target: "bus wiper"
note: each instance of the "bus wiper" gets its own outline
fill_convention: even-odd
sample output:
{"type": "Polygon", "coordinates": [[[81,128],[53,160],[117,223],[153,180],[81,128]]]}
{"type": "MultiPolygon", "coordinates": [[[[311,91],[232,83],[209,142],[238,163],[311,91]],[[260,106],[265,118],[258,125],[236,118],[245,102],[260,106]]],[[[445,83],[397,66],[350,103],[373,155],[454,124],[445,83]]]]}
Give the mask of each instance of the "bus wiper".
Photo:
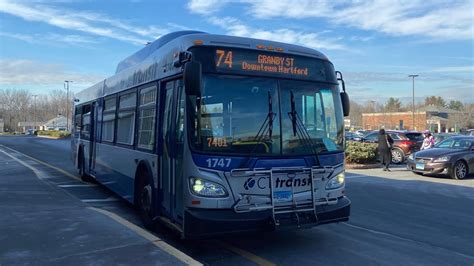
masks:
{"type": "Polygon", "coordinates": [[[295,103],[295,99],[293,91],[290,91],[290,97],[291,95],[290,102],[291,110],[288,114],[292,123],[293,133],[293,135],[298,137],[299,139],[303,144],[303,145],[307,145],[310,147],[313,154],[317,154],[317,150],[316,152],[313,141],[304,124],[296,111],[295,103]]]}
{"type": "Polygon", "coordinates": [[[272,138],[273,128],[273,124],[276,113],[273,112],[273,108],[271,92],[269,90],[268,93],[268,112],[266,118],[260,128],[257,134],[254,138],[255,141],[259,142],[268,134],[269,139],[271,140],[272,138]]]}

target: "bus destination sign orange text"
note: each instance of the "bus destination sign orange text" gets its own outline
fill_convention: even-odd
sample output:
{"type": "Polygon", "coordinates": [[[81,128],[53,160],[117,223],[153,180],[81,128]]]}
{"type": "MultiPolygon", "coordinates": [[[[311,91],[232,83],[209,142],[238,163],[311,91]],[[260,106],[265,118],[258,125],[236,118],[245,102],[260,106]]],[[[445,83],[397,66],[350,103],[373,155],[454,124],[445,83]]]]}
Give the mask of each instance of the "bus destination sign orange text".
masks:
{"type": "Polygon", "coordinates": [[[291,75],[306,77],[310,75],[308,67],[298,67],[297,63],[294,57],[267,55],[257,53],[250,58],[243,57],[237,55],[238,60],[234,60],[236,57],[233,51],[229,51],[217,49],[216,52],[216,67],[222,69],[234,69],[244,71],[250,71],[291,75]]]}

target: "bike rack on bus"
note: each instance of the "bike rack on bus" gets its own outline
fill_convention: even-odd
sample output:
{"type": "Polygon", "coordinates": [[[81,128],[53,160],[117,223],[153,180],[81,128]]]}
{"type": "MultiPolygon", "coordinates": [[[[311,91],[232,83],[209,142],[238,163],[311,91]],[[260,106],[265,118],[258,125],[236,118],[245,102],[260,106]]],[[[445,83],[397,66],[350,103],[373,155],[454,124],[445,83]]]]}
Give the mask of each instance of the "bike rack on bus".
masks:
{"type": "Polygon", "coordinates": [[[319,221],[317,213],[317,206],[337,204],[338,198],[330,199],[326,193],[325,188],[325,182],[341,164],[336,166],[303,168],[299,167],[283,168],[259,169],[235,169],[231,171],[231,177],[243,177],[247,178],[252,177],[264,176],[268,177],[269,183],[269,195],[257,195],[240,193],[238,201],[234,205],[234,211],[237,213],[271,210],[273,223],[277,227],[284,224],[281,222],[286,219],[292,224],[296,223],[298,227],[306,224],[301,222],[301,218],[306,217],[306,223],[317,224],[319,221]],[[310,189],[295,193],[295,182],[291,181],[291,189],[292,197],[291,204],[282,204],[275,202],[274,196],[275,186],[275,176],[285,175],[291,179],[290,176],[296,177],[296,175],[306,175],[311,178],[310,189]],[[310,196],[308,200],[298,201],[296,196],[300,196],[304,198],[304,194],[309,192],[310,196]]]}

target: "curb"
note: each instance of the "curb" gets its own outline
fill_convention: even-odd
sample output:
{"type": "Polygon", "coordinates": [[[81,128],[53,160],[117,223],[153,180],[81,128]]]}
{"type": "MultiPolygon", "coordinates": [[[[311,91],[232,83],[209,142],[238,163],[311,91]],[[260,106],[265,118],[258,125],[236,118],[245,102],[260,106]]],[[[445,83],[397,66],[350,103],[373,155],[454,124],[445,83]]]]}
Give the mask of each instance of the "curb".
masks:
{"type": "Polygon", "coordinates": [[[37,137],[51,139],[64,139],[69,137],[55,137],[43,135],[37,135],[37,137]]]}
{"type": "Polygon", "coordinates": [[[347,164],[345,165],[346,169],[370,169],[379,168],[381,167],[380,164],[347,164]]]}

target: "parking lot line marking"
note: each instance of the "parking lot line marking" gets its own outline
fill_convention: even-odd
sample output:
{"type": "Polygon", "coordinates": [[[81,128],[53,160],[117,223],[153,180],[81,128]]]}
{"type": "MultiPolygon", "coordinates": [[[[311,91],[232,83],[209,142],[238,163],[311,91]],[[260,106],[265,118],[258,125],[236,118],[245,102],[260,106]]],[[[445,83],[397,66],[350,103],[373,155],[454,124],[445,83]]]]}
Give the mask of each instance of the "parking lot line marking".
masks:
{"type": "Polygon", "coordinates": [[[233,252],[255,263],[259,265],[269,266],[273,266],[276,265],[276,264],[266,259],[254,254],[250,252],[237,247],[220,240],[216,240],[215,243],[220,246],[233,252]]]}
{"type": "Polygon", "coordinates": [[[401,240],[406,241],[413,242],[418,244],[422,244],[426,245],[440,249],[446,250],[448,251],[467,258],[470,259],[474,259],[474,257],[457,251],[452,250],[437,246],[433,246],[432,244],[421,241],[416,240],[403,237],[389,233],[371,229],[365,227],[359,226],[345,222],[342,222],[343,225],[361,230],[375,234],[390,237],[401,240]]]}
{"type": "Polygon", "coordinates": [[[133,231],[142,237],[148,240],[153,244],[184,263],[188,265],[204,265],[196,260],[179,250],[165,242],[160,238],[140,227],[130,222],[116,214],[102,209],[92,207],[88,207],[88,209],[101,213],[105,215],[126,227],[133,231]]]}
{"type": "Polygon", "coordinates": [[[119,199],[118,198],[108,197],[110,198],[102,199],[82,199],[81,201],[85,203],[103,202],[108,202],[119,201],[119,199]]]}
{"type": "MultiPolygon", "coordinates": [[[[119,216],[114,213],[92,207],[88,207],[88,208],[102,213],[106,215],[134,231],[143,237],[151,241],[155,245],[189,265],[202,265],[201,263],[193,259],[184,253],[170,245],[154,235],[119,216]]],[[[269,261],[250,252],[221,241],[217,241],[216,243],[221,246],[259,265],[272,266],[277,265],[269,261]]],[[[13,149],[0,144],[0,146],[22,155],[41,164],[57,171],[69,177],[79,180],[83,184],[77,185],[59,185],[59,187],[65,188],[69,187],[90,186],[96,186],[94,185],[84,184],[84,182],[79,178],[61,169],[42,161],[17,151],[13,149]]],[[[85,203],[104,202],[108,202],[117,201],[117,198],[109,198],[105,199],[85,199],[80,201],[85,203]]],[[[36,169],[30,166],[18,159],[4,152],[6,154],[36,172],[36,169]]]]}
{"type": "Polygon", "coordinates": [[[18,151],[9,147],[5,146],[0,144],[0,147],[2,147],[10,150],[28,158],[41,164],[57,171],[67,176],[77,180],[83,182],[80,178],[69,173],[59,168],[40,160],[25,154],[18,151]]]}
{"type": "Polygon", "coordinates": [[[58,185],[58,187],[64,188],[79,187],[95,187],[98,185],[92,184],[69,184],[65,185],[58,185]]]}
{"type": "MultiPolygon", "coordinates": [[[[33,172],[37,177],[39,180],[47,178],[43,173],[39,171],[34,167],[19,159],[10,154],[3,150],[0,150],[0,152],[4,153],[7,156],[11,158],[19,163],[24,166],[33,171],[33,172]]],[[[46,183],[48,182],[43,181],[44,183],[48,184],[50,183],[46,183]]]]}

